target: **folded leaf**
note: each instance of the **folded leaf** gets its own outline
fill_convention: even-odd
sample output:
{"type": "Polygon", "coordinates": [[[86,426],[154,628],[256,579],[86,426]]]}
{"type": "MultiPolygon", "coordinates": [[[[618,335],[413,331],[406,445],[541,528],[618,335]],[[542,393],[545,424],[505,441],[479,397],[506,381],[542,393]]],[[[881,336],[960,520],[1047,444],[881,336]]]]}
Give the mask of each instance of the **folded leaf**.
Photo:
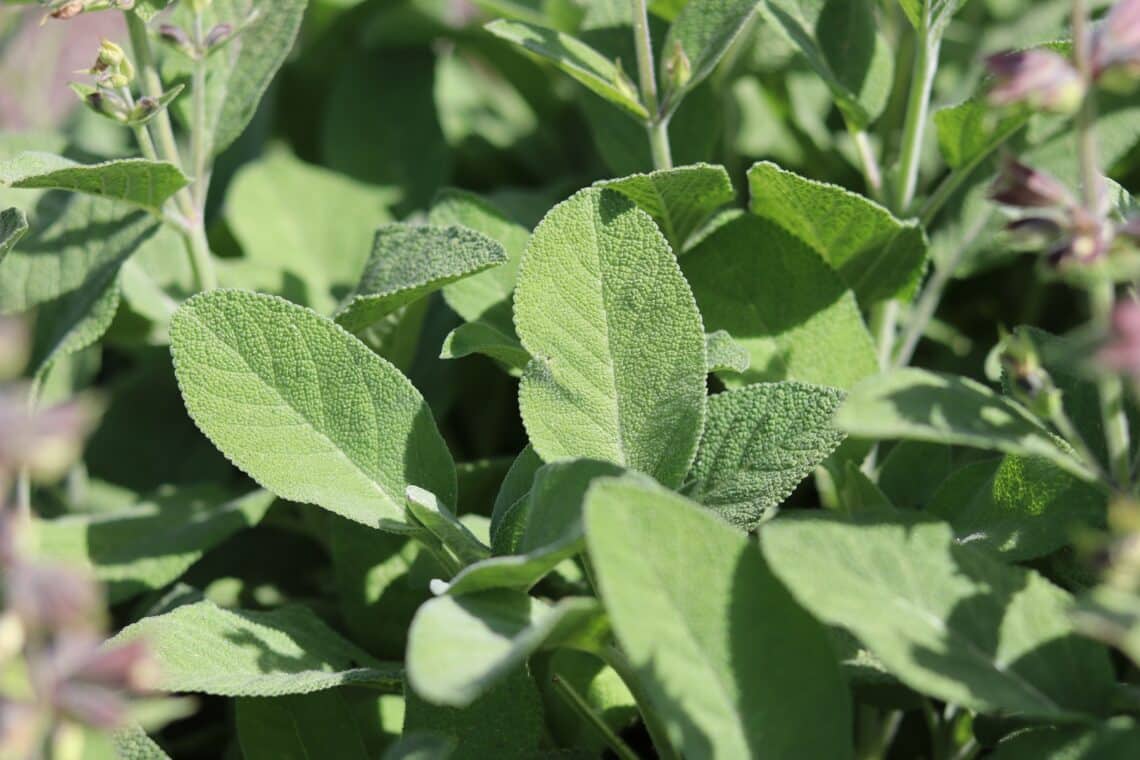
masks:
{"type": "Polygon", "coordinates": [[[554,208],[537,227],[521,263],[515,302],[516,323],[524,348],[535,358],[527,367],[520,386],[520,409],[533,447],[546,461],[585,457],[604,460],[647,473],[668,485],[679,485],[690,465],[704,420],[706,364],[703,326],[692,295],[665,240],[648,215],[618,192],[590,187],[554,208]]]}
{"type": "Polygon", "coordinates": [[[479,321],[462,324],[448,334],[441,349],[440,359],[456,359],[479,354],[484,355],[501,363],[512,375],[520,376],[531,359],[530,355],[522,346],[513,329],[508,332],[503,332],[491,324],[479,321]]]}
{"type": "Polygon", "coordinates": [[[735,192],[727,172],[722,166],[706,164],[687,166],[633,175],[624,178],[598,181],[594,185],[615,190],[630,198],[642,209],[651,215],[658,224],[675,252],[680,252],[695,231],[719,208],[735,200],[735,192]]]}
{"type": "Polygon", "coordinates": [[[84,165],[54,154],[35,152],[26,152],[0,164],[0,184],[15,188],[32,189],[62,189],[125,202],[151,210],[157,210],[174,194],[189,184],[189,179],[174,164],[140,159],[121,159],[95,164],[84,165]]]}
{"type": "MultiPolygon", "coordinates": [[[[543,466],[543,462],[529,443],[513,461],[505,476],[494,501],[489,529],[493,547],[500,547],[502,540],[499,536],[505,516],[515,505],[529,494],[536,473],[543,466]]],[[[495,554],[510,553],[509,551],[503,552],[496,549],[495,554]]],[[[513,549],[513,537],[511,543],[513,549]]]]}
{"type": "Polygon", "coordinates": [[[24,212],[17,208],[10,208],[0,211],[0,262],[2,262],[5,256],[26,233],[28,229],[28,221],[24,212]]]}
{"type": "Polygon", "coordinates": [[[399,692],[403,684],[400,664],[380,662],[339,636],[306,608],[294,606],[263,612],[223,609],[208,601],[201,601],[131,624],[109,641],[112,645],[143,638],[147,642],[160,670],[158,690],[172,692],[198,692],[212,695],[265,697],[316,692],[349,683],[366,684],[375,689],[399,692]]]}
{"type": "Polygon", "coordinates": [[[763,0],[691,0],[686,3],[669,29],[662,49],[659,81],[663,83],[666,103],[675,107],[684,95],[711,74],[715,67],[755,14],[763,0]],[[688,60],[691,71],[690,78],[678,87],[674,87],[667,63],[679,47],[688,60]]]}
{"type": "Polygon", "coordinates": [[[728,372],[743,373],[750,367],[750,357],[747,349],[735,341],[725,330],[718,330],[706,335],[706,349],[708,360],[708,372],[713,373],[728,372]]]}
{"type": "Polygon", "coordinates": [[[709,507],[733,524],[746,530],[755,529],[839,444],[845,436],[833,428],[831,420],[844,395],[836,389],[785,382],[755,385],[714,395],[709,400],[708,417],[703,438],[690,478],[695,480],[689,496],[709,507]]]}
{"type": "Polygon", "coordinates": [[[869,518],[863,523],[805,515],[783,516],[764,527],[760,545],[774,572],[788,585],[796,599],[823,621],[849,629],[906,685],[931,696],[981,712],[1058,719],[1078,713],[1097,715],[1107,706],[1115,681],[1106,651],[1075,634],[1069,615],[1071,596],[1034,572],[1003,564],[974,549],[958,545],[949,526],[898,513],[897,519],[869,518]]]}
{"type": "Polygon", "coordinates": [[[618,639],[654,709],[664,722],[673,746],[685,757],[852,757],[850,695],[823,627],[801,609],[766,567],[755,542],[693,503],[663,489],[628,479],[601,480],[589,492],[586,509],[587,541],[600,592],[618,639]]]}
{"type": "Polygon", "coordinates": [[[414,226],[402,224],[389,224],[376,231],[371,255],[357,288],[337,313],[337,322],[351,331],[363,329],[401,308],[453,282],[506,262],[507,256],[501,245],[480,233],[461,227],[414,226]]]}
{"type": "Polygon", "coordinates": [[[1017,455],[1042,457],[1082,480],[1095,481],[1093,474],[1068,451],[1066,445],[1020,405],[967,378],[933,373],[918,369],[902,369],[869,379],[853,389],[835,417],[836,426],[848,433],[864,438],[917,440],[995,450],[1017,455]]]}
{"type": "Polygon", "coordinates": [[[337,325],[311,311],[271,296],[224,290],[198,295],[181,306],[171,323],[171,340],[177,376],[190,416],[222,452],[269,491],[292,501],[315,504],[366,525],[406,531],[404,493],[411,483],[429,489],[447,503],[454,503],[456,490],[454,463],[421,395],[401,373],[337,325]]]}
{"type": "Polygon", "coordinates": [[[464,707],[485,693],[490,687],[525,663],[528,656],[541,649],[561,646],[600,647],[608,628],[601,606],[594,598],[565,598],[553,605],[529,596],[522,591],[492,590],[458,596],[441,596],[426,603],[417,613],[410,630],[407,660],[409,685],[424,699],[435,704],[464,707]]]}
{"type": "Polygon", "coordinates": [[[177,579],[209,550],[234,534],[259,522],[275,499],[265,491],[257,491],[237,499],[225,500],[219,489],[192,487],[180,489],[166,488],[126,510],[88,515],[73,515],[35,523],[39,549],[46,557],[89,568],[107,588],[109,599],[113,604],[147,590],[160,589],[177,579]]]}
{"type": "Polygon", "coordinates": [[[598,95],[640,119],[647,119],[649,114],[637,96],[636,89],[625,72],[612,61],[583,41],[567,34],[517,21],[500,19],[487,24],[485,28],[494,35],[517,45],[538,58],[547,60],[598,95]]]}
{"type": "Polygon", "coordinates": [[[464,566],[476,563],[490,556],[490,551],[459,519],[449,508],[441,504],[434,494],[415,486],[409,486],[406,493],[408,509],[415,520],[447,547],[464,566]]]}
{"type": "Polygon", "coordinates": [[[873,344],[853,295],[814,250],[773,223],[749,214],[729,220],[679,260],[682,268],[691,285],[708,331],[725,330],[750,353],[750,368],[742,374],[721,377],[730,388],[760,381],[793,380],[845,388],[878,371],[873,344]]]}
{"type": "Polygon", "coordinates": [[[752,212],[780,226],[813,248],[836,270],[864,308],[886,299],[907,299],[914,295],[926,265],[927,240],[917,223],[900,222],[879,204],[838,186],[806,179],[768,162],[753,165],[748,174],[752,212]]]}

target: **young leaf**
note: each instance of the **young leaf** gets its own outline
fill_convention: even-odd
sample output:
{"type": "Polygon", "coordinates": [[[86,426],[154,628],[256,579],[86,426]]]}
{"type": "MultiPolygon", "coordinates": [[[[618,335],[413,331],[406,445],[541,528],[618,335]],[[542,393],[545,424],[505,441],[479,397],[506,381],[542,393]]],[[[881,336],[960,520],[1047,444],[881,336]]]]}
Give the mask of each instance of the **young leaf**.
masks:
{"type": "Polygon", "coordinates": [[[715,67],[755,14],[763,0],[692,0],[686,3],[669,29],[662,48],[659,81],[664,83],[666,109],[677,106],[685,94],[710,75],[715,67]],[[675,82],[676,71],[671,75],[669,64],[678,49],[682,51],[691,72],[686,81],[675,82]]]}
{"type": "Polygon", "coordinates": [[[927,241],[922,228],[915,223],[900,222],[880,205],[835,185],[808,180],[768,162],[753,165],[748,174],[752,212],[780,226],[810,246],[830,264],[854,292],[861,306],[867,308],[882,300],[910,298],[914,294],[926,264],[927,241]]]}
{"type": "Polygon", "coordinates": [[[885,107],[892,87],[893,71],[893,55],[889,45],[880,32],[871,0],[767,0],[761,11],[791,43],[797,46],[811,66],[827,85],[844,116],[856,128],[863,128],[876,120],[885,107]]]}
{"type": "Polygon", "coordinates": [[[509,332],[504,332],[492,324],[480,321],[462,324],[448,334],[441,348],[440,359],[456,359],[478,354],[482,354],[502,364],[511,375],[520,376],[531,359],[530,354],[523,348],[512,327],[509,332]]]}
{"type": "Polygon", "coordinates": [[[840,391],[824,387],[785,382],[755,385],[715,395],[709,399],[708,417],[703,438],[690,478],[696,479],[689,496],[716,511],[730,523],[747,530],[753,529],[795,489],[842,441],[843,435],[832,427],[831,420],[843,397],[840,391]]]}
{"type": "Polygon", "coordinates": [[[409,683],[419,696],[434,704],[465,707],[488,691],[490,687],[525,663],[528,656],[541,649],[561,646],[598,647],[609,628],[600,604],[593,598],[566,597],[553,605],[513,590],[491,590],[458,596],[446,595],[429,601],[417,613],[410,630],[407,662],[409,683]]]}
{"type": "Polygon", "coordinates": [[[834,419],[838,428],[858,437],[885,439],[896,438],[968,446],[1026,456],[1040,456],[1082,480],[1095,481],[1094,477],[1043,424],[1016,402],[998,395],[979,383],[964,377],[937,374],[918,369],[902,369],[869,379],[853,389],[834,419]]]}
{"type": "Polygon", "coordinates": [[[928,507],[929,511],[950,523],[960,543],[980,546],[1000,554],[1007,562],[1020,562],[1046,555],[1067,545],[1076,530],[1104,524],[1106,501],[1104,494],[1043,458],[1010,456],[998,460],[970,464],[944,480],[928,507]]]}
{"type": "Polygon", "coordinates": [[[447,547],[464,566],[473,564],[490,557],[490,551],[458,518],[449,508],[441,504],[434,494],[416,486],[409,486],[406,493],[408,509],[415,520],[447,547]]]}
{"type": "Polygon", "coordinates": [[[637,174],[622,178],[598,181],[594,185],[615,190],[630,198],[642,209],[651,215],[661,228],[674,251],[680,252],[695,231],[719,208],[734,201],[735,193],[726,170],[721,165],[697,164],[643,174],[637,174]]]}
{"type": "Polygon", "coordinates": [[[148,617],[128,626],[110,641],[116,644],[141,639],[147,642],[160,668],[159,691],[194,692],[224,696],[266,697],[310,693],[350,683],[368,684],[371,688],[398,692],[403,682],[400,664],[379,662],[338,635],[305,607],[293,606],[262,612],[223,609],[208,601],[199,601],[160,615],[148,617]]]}
{"type": "MultiPolygon", "coordinates": [[[[544,466],[542,460],[529,443],[513,461],[505,476],[494,501],[489,529],[493,547],[501,546],[500,532],[506,515],[515,505],[529,494],[537,471],[544,466]]],[[[495,554],[510,553],[495,550],[495,554]]]]}
{"type": "Polygon", "coordinates": [[[533,446],[545,461],[589,456],[647,473],[668,485],[679,485],[692,461],[703,423],[706,391],[706,356],[700,312],[668,246],[649,216],[618,192],[590,187],[554,208],[537,227],[521,263],[515,301],[516,324],[525,349],[536,358],[528,365],[520,386],[520,409],[533,446]]]}
{"type": "Polygon", "coordinates": [[[845,388],[878,371],[874,348],[853,295],[814,250],[776,225],[752,215],[742,215],[727,222],[679,260],[693,291],[709,331],[725,330],[750,353],[750,368],[744,373],[721,378],[732,388],[760,381],[793,380],[845,388]]]}
{"type": "Polygon", "coordinates": [[[755,542],[691,502],[655,486],[629,479],[606,479],[596,484],[588,493],[585,518],[587,541],[601,595],[619,640],[675,748],[685,757],[852,757],[850,696],[823,628],[806,614],[765,566],[755,542]]]}
{"type": "Polygon", "coordinates": [[[402,224],[390,224],[379,229],[376,233],[371,255],[361,279],[354,292],[336,315],[337,322],[351,331],[358,331],[376,322],[400,308],[441,288],[448,284],[506,262],[507,256],[501,245],[480,233],[461,227],[414,226],[402,224]]]}
{"type": "Polygon", "coordinates": [[[95,164],[84,165],[54,154],[37,152],[26,152],[0,164],[0,184],[22,189],[62,189],[125,202],[156,212],[174,194],[189,184],[189,180],[177,166],[167,162],[155,162],[143,159],[121,159],[95,164]]]}
{"type": "MultiPolygon", "coordinates": [[[[265,157],[241,167],[226,195],[225,214],[227,223],[243,250],[245,261],[273,272],[283,272],[287,278],[302,283],[304,304],[322,313],[331,313],[343,293],[356,284],[366,262],[377,226],[393,220],[390,208],[399,197],[391,190],[371,187],[325,169],[302,162],[284,150],[273,150],[265,157]]],[[[223,283],[229,269],[222,269],[223,283]]]]}
{"type": "Polygon", "coordinates": [[[785,516],[765,526],[760,544],[771,567],[802,604],[823,621],[849,629],[904,683],[922,693],[981,712],[1058,719],[1078,713],[1099,714],[1106,706],[1115,682],[1107,653],[1095,643],[1077,637],[1069,618],[1070,596],[1034,572],[1001,563],[972,548],[957,545],[950,527],[901,513],[889,521],[876,516],[856,523],[805,515],[785,516]]]}
{"type": "Polygon", "coordinates": [[[46,557],[89,568],[95,577],[106,586],[110,603],[118,602],[148,590],[160,589],[177,579],[209,550],[234,534],[260,522],[275,498],[264,491],[257,491],[237,499],[225,500],[215,488],[192,487],[183,489],[166,488],[126,510],[88,515],[69,515],[53,520],[36,522],[39,551],[46,557]]]}
{"type": "Polygon", "coordinates": [[[592,47],[581,40],[567,34],[517,21],[500,19],[487,24],[485,28],[494,35],[515,44],[538,58],[550,61],[561,70],[606,100],[622,108],[634,117],[643,120],[650,116],[638,97],[636,90],[625,71],[592,47]]]}
{"type": "Polygon", "coordinates": [[[265,698],[240,698],[235,701],[235,721],[242,757],[246,760],[278,760],[282,758],[324,756],[347,760],[366,760],[370,758],[360,731],[351,718],[349,704],[344,698],[341,689],[329,689],[321,692],[265,698]]]}
{"type": "Polygon", "coordinates": [[[422,485],[448,503],[454,503],[456,487],[454,464],[422,397],[405,376],[341,328],[309,310],[271,296],[224,290],[202,294],[183,304],[172,321],[171,336],[176,372],[188,411],[200,428],[233,462],[270,491],[292,501],[315,504],[366,525],[404,531],[404,492],[409,484],[422,485]]]}
{"type": "Polygon", "coordinates": [[[706,335],[706,351],[708,359],[708,373],[732,372],[739,374],[747,371],[750,365],[750,356],[747,349],[735,341],[725,330],[718,330],[706,335]]]}
{"type": "Polygon", "coordinates": [[[8,208],[0,212],[0,263],[4,258],[26,233],[28,229],[28,221],[24,212],[17,208],[8,208]]]}

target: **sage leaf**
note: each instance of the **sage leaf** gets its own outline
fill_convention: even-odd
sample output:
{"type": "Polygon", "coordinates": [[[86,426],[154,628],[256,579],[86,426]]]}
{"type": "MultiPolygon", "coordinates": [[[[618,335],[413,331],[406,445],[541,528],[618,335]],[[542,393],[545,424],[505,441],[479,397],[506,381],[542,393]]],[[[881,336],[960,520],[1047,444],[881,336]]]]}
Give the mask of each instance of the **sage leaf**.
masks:
{"type": "Polygon", "coordinates": [[[349,706],[340,689],[329,689],[321,692],[264,698],[242,698],[235,701],[235,721],[242,757],[246,760],[277,760],[281,758],[327,756],[347,760],[366,760],[370,757],[359,729],[352,720],[349,706]]]}
{"type": "Polygon", "coordinates": [[[595,186],[606,187],[619,192],[633,200],[640,208],[650,214],[658,224],[675,252],[680,252],[696,230],[719,208],[734,201],[735,193],[726,170],[722,167],[707,164],[688,166],[596,182],[595,186]]]}
{"type": "Polygon", "coordinates": [[[693,458],[704,418],[706,363],[703,326],[694,299],[669,247],[649,216],[618,192],[590,187],[555,207],[537,227],[521,262],[515,300],[516,325],[524,347],[535,359],[527,366],[519,390],[520,408],[532,445],[545,461],[584,457],[608,461],[649,474],[668,485],[679,485],[693,458]]]}
{"type": "Polygon", "coordinates": [[[706,349],[708,360],[708,373],[717,373],[726,372],[743,373],[749,368],[751,358],[746,348],[737,342],[725,330],[718,330],[706,335],[706,349]]]}
{"type": "Polygon", "coordinates": [[[1106,651],[1094,643],[1077,637],[1069,617],[1070,595],[1032,571],[1002,564],[981,551],[957,544],[949,526],[898,513],[897,518],[870,517],[859,523],[806,515],[785,516],[765,526],[760,544],[771,567],[802,605],[823,621],[849,629],[905,684],[925,694],[981,712],[1056,719],[1077,714],[1099,714],[1106,706],[1115,681],[1106,651]]]}
{"type": "Polygon", "coordinates": [[[209,550],[234,534],[260,522],[275,498],[260,490],[236,499],[225,500],[215,488],[165,488],[128,509],[89,515],[71,515],[35,523],[39,550],[45,557],[90,569],[95,577],[106,586],[109,601],[115,603],[149,590],[160,589],[179,578],[209,550]]]}
{"type": "Polygon", "coordinates": [[[721,376],[730,388],[762,381],[794,380],[846,389],[879,370],[873,346],[853,294],[813,249],[772,222],[750,215],[742,215],[725,223],[679,260],[696,298],[708,331],[725,330],[750,353],[750,369],[740,374],[721,376]]]}
{"type": "Polygon", "coordinates": [[[0,164],[0,184],[19,189],[61,189],[129,203],[155,212],[174,194],[189,184],[189,179],[174,164],[140,159],[121,159],[85,165],[51,153],[26,152],[0,164]]]}
{"type": "Polygon", "coordinates": [[[146,640],[161,671],[157,689],[170,692],[195,692],[224,696],[266,697],[310,693],[350,683],[367,684],[372,688],[398,692],[403,682],[400,665],[378,661],[338,635],[305,607],[292,606],[264,612],[223,609],[208,601],[200,601],[130,624],[111,640],[112,645],[140,639],[146,640]]]}
{"type": "Polygon", "coordinates": [[[540,649],[561,646],[598,647],[608,628],[601,606],[596,599],[568,597],[552,605],[520,591],[492,590],[458,596],[446,595],[429,601],[419,610],[410,628],[407,661],[409,683],[419,696],[434,704],[465,707],[482,695],[498,681],[523,665],[529,656],[540,649]]]}
{"type": "Polygon", "coordinates": [[[117,730],[112,735],[116,755],[119,760],[171,760],[164,750],[137,725],[117,730]]]}
{"type": "Polygon", "coordinates": [[[0,263],[4,258],[27,232],[28,228],[28,221],[24,212],[17,208],[11,208],[0,211],[0,263]]]}
{"type": "Polygon", "coordinates": [[[880,205],[838,186],[806,179],[768,162],[755,164],[748,172],[752,212],[783,228],[810,246],[830,264],[853,291],[861,306],[867,308],[883,300],[908,299],[915,293],[926,264],[927,242],[922,228],[915,222],[901,222],[880,205]]]}
{"type": "Polygon", "coordinates": [[[967,100],[955,106],[940,109],[933,115],[942,157],[952,169],[968,169],[987,157],[1029,123],[1032,112],[1028,109],[1008,109],[995,115],[994,108],[982,97],[967,100]]]}
{"type": "Polygon", "coordinates": [[[601,596],[621,646],[676,750],[685,757],[852,757],[850,696],[824,629],[797,605],[765,565],[755,542],[690,501],[656,486],[627,478],[600,480],[588,493],[585,516],[587,541],[601,596]]]}
{"type": "Polygon", "coordinates": [[[918,369],[901,369],[867,380],[854,388],[836,415],[835,424],[847,433],[866,438],[915,440],[967,446],[1026,456],[1039,456],[1082,480],[1093,482],[1095,478],[1048,429],[1022,406],[965,377],[938,374],[918,369]]]}
{"type": "Polygon", "coordinates": [[[708,77],[754,16],[763,0],[691,0],[684,5],[670,27],[662,48],[659,82],[664,83],[666,108],[676,107],[685,94],[708,77]],[[691,71],[686,81],[676,82],[669,72],[668,63],[678,50],[683,52],[691,71]]]}
{"type": "Polygon", "coordinates": [[[520,376],[531,359],[530,355],[522,346],[513,328],[506,332],[489,323],[478,321],[462,324],[447,335],[440,352],[440,359],[456,359],[479,354],[484,355],[502,364],[511,375],[520,376]]]}
{"type": "MultiPolygon", "coordinates": [[[[526,497],[530,493],[535,475],[544,463],[529,443],[517,456],[506,473],[494,500],[489,528],[493,548],[501,545],[500,533],[504,518],[514,505],[526,497]]],[[[495,550],[496,554],[510,553],[510,551],[501,551],[495,550]]]]}
{"type": "Polygon", "coordinates": [[[266,489],[290,501],[315,504],[366,525],[404,531],[404,493],[410,483],[424,486],[448,503],[454,503],[456,487],[454,464],[421,395],[400,372],[334,323],[308,310],[271,296],[222,290],[196,296],[181,307],[172,321],[171,336],[176,373],[189,414],[220,450],[266,489]]]}
{"type": "Polygon", "coordinates": [[[459,519],[449,508],[441,504],[434,494],[415,486],[409,486],[406,493],[407,502],[409,511],[417,521],[449,549],[463,565],[474,564],[490,556],[490,551],[459,519]]]}
{"type": "Polygon", "coordinates": [[[507,256],[501,245],[478,232],[462,227],[415,226],[400,224],[390,224],[380,228],[376,233],[371,255],[358,285],[336,315],[337,322],[351,331],[357,331],[374,323],[403,307],[453,282],[506,262],[507,256]]]}
{"type": "Polygon", "coordinates": [[[501,19],[487,24],[485,28],[495,36],[513,43],[534,56],[548,61],[602,98],[618,106],[634,117],[643,120],[650,116],[638,97],[635,87],[623,69],[585,42],[568,34],[521,22],[501,19]]]}
{"type": "Polygon", "coordinates": [[[844,395],[839,390],[799,383],[784,382],[755,385],[714,395],[710,398],[706,426],[690,478],[695,482],[687,495],[716,512],[729,522],[746,530],[754,529],[840,444],[844,436],[832,427],[831,420],[844,395]]]}
{"type": "Polygon", "coordinates": [[[875,121],[885,108],[892,88],[894,66],[891,48],[882,35],[870,0],[767,0],[761,10],[777,29],[802,52],[806,60],[827,85],[844,116],[856,128],[861,129],[875,121]]]}

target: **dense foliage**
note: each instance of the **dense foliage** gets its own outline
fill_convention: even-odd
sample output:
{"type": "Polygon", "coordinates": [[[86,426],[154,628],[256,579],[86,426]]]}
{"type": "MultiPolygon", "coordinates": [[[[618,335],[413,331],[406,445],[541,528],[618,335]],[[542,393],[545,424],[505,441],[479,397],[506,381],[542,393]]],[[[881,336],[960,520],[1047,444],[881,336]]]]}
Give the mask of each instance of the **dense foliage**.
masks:
{"type": "Polygon", "coordinates": [[[0,15],[0,50],[45,24],[80,24],[96,14],[123,22],[71,84],[81,104],[57,129],[0,133],[0,745],[0,758],[807,758],[1140,758],[1140,221],[1131,192],[1140,177],[1140,0],[46,0],[0,15]]]}

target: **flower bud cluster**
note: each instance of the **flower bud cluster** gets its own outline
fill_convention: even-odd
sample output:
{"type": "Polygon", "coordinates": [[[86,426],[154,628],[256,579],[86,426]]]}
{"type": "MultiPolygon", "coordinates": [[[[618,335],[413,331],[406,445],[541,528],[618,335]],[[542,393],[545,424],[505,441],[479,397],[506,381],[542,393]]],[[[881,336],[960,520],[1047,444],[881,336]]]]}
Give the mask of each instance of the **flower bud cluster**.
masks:
{"type": "Polygon", "coordinates": [[[131,10],[135,4],[135,0],[54,0],[48,3],[49,7],[47,17],[58,20],[68,20],[84,13],[103,10],[131,10]]]}

